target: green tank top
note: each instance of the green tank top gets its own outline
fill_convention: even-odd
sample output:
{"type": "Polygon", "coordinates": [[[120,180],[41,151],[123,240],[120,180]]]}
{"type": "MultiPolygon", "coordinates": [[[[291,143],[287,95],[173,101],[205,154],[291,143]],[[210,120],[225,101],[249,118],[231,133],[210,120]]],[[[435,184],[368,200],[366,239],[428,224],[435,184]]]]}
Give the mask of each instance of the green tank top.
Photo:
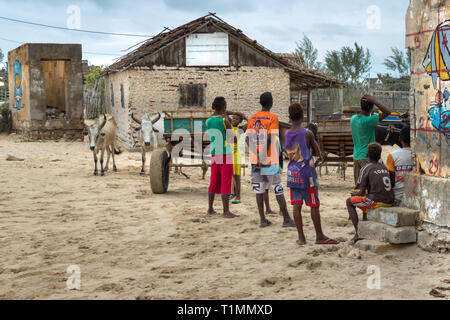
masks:
{"type": "Polygon", "coordinates": [[[213,116],[208,119],[206,123],[207,127],[207,131],[211,141],[210,148],[211,155],[215,156],[216,155],[224,155],[233,154],[230,146],[226,140],[227,135],[223,117],[221,116],[213,116]]]}

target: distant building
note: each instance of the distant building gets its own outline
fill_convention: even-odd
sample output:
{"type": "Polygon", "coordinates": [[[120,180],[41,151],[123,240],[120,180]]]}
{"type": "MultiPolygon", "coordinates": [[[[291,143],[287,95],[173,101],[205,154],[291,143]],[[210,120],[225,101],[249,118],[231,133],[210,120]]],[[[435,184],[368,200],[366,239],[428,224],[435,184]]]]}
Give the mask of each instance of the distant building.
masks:
{"type": "Polygon", "coordinates": [[[399,77],[401,78],[395,78],[387,75],[385,76],[380,76],[376,78],[368,78],[363,81],[363,85],[368,91],[371,94],[381,103],[386,106],[396,111],[400,112],[404,112],[409,110],[409,100],[410,78],[409,76],[399,77]]]}
{"type": "Polygon", "coordinates": [[[363,86],[368,88],[369,89],[375,90],[382,89],[383,83],[383,79],[378,77],[376,78],[366,78],[363,82],[363,86]]]}
{"type": "Polygon", "coordinates": [[[82,60],[82,67],[83,81],[84,84],[85,80],[85,76],[89,74],[90,72],[90,68],[88,60],[82,60]]]}
{"type": "Polygon", "coordinates": [[[307,109],[305,113],[309,121],[310,111],[310,91],[319,88],[338,87],[342,85],[338,80],[328,75],[304,68],[294,56],[289,54],[276,54],[244,35],[242,31],[233,27],[214,15],[210,14],[179,27],[162,33],[150,39],[139,47],[110,66],[105,73],[106,96],[107,112],[114,115],[118,123],[117,137],[128,145],[132,144],[131,131],[131,113],[141,116],[145,113],[152,114],[164,110],[189,109],[210,109],[213,99],[217,96],[223,96],[227,99],[229,109],[238,110],[250,115],[259,110],[259,96],[266,91],[271,91],[274,97],[274,113],[278,114],[281,121],[288,121],[288,107],[291,101],[302,101],[307,109]]]}
{"type": "Polygon", "coordinates": [[[64,137],[69,140],[82,138],[83,121],[82,65],[81,61],[82,51],[80,44],[24,44],[8,53],[8,62],[10,105],[12,111],[13,129],[25,136],[40,139],[59,139],[64,137]]]}

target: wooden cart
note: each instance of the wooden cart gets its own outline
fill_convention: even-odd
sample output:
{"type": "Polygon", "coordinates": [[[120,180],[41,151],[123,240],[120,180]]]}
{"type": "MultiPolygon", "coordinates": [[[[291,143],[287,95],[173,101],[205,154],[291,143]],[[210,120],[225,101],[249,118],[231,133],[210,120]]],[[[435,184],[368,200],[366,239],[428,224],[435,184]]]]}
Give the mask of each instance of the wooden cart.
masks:
{"type": "Polygon", "coordinates": [[[169,182],[169,172],[171,167],[179,168],[186,167],[198,167],[202,169],[204,180],[208,168],[207,159],[203,158],[204,151],[209,146],[210,142],[206,132],[206,121],[211,115],[211,110],[191,110],[188,109],[184,110],[162,111],[165,115],[163,137],[166,143],[164,149],[160,149],[153,151],[150,164],[150,184],[153,193],[158,194],[167,193],[169,182]],[[188,156],[192,159],[202,160],[197,164],[190,164],[174,163],[174,157],[172,157],[172,152],[177,145],[184,141],[187,135],[190,139],[190,146],[189,155],[183,154],[184,157],[188,156]]]}
{"type": "Polygon", "coordinates": [[[337,166],[341,168],[341,174],[345,181],[345,172],[349,162],[353,163],[353,148],[354,148],[350,123],[350,119],[344,120],[330,120],[320,121],[318,124],[318,135],[319,145],[324,156],[324,160],[320,168],[320,174],[321,172],[322,165],[326,166],[328,172],[328,166],[337,166]]]}

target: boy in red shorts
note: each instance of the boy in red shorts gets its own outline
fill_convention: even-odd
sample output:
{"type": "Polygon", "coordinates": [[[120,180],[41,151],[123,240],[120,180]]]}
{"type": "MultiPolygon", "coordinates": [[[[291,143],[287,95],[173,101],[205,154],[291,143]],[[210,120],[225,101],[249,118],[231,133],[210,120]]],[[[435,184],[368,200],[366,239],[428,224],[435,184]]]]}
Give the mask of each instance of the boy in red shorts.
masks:
{"type": "Polygon", "coordinates": [[[367,157],[369,158],[369,163],[361,169],[360,174],[358,179],[358,183],[361,187],[359,192],[352,194],[352,197],[347,199],[347,207],[349,214],[349,216],[355,228],[356,233],[351,242],[353,244],[360,240],[358,233],[358,217],[356,207],[360,208],[363,213],[363,221],[367,220],[367,210],[371,208],[384,207],[389,207],[393,205],[394,201],[394,194],[391,182],[390,174],[385,165],[379,162],[381,156],[382,148],[379,143],[372,143],[368,145],[367,157]]]}
{"type": "Polygon", "coordinates": [[[209,202],[208,214],[216,214],[213,208],[215,194],[221,194],[223,206],[223,216],[226,218],[234,218],[239,216],[230,212],[229,207],[229,198],[232,193],[233,163],[233,156],[231,147],[227,140],[227,129],[232,130],[230,120],[227,116],[233,113],[226,111],[227,104],[224,97],[217,97],[214,101],[212,105],[214,113],[211,117],[207,119],[206,125],[208,134],[210,138],[211,166],[211,177],[209,189],[209,202]]]}

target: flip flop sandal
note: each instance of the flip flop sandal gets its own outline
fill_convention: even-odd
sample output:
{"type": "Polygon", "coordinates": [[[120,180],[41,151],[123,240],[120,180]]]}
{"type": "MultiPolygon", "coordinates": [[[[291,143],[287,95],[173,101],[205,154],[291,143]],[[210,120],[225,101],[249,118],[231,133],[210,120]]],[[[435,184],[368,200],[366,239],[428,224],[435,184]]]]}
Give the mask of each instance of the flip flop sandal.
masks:
{"type": "Polygon", "coordinates": [[[335,240],[330,238],[324,241],[320,242],[318,242],[316,240],[315,244],[322,245],[336,245],[340,243],[340,241],[339,240],[335,240]]]}
{"type": "Polygon", "coordinates": [[[232,201],[232,204],[241,204],[241,201],[239,200],[234,200],[236,201],[232,201]]]}

